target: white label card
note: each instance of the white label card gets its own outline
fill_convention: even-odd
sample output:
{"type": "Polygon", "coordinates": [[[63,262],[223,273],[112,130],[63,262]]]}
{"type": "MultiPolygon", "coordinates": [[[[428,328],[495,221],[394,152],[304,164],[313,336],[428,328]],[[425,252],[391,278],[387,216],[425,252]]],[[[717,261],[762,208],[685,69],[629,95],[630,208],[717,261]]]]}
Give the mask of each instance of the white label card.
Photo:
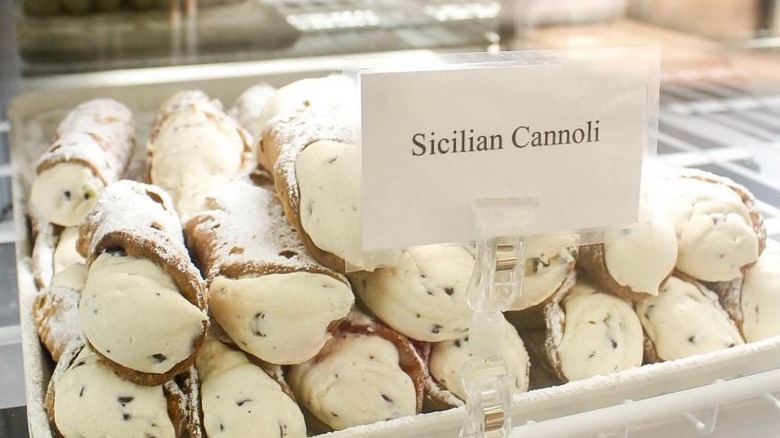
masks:
{"type": "Polygon", "coordinates": [[[626,66],[615,61],[575,62],[559,64],[521,65],[408,72],[360,72],[362,167],[362,235],[364,251],[435,243],[468,241],[476,238],[470,209],[473,201],[481,198],[536,197],[540,205],[530,232],[554,232],[604,227],[635,222],[638,218],[642,158],[647,143],[648,71],[646,66],[626,66]]]}

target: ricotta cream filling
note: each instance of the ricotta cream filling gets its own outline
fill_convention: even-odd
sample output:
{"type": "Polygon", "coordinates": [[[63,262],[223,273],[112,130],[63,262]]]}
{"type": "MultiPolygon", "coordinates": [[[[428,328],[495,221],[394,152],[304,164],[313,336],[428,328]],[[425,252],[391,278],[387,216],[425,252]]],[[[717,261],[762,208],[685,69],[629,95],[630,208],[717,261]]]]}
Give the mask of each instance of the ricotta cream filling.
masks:
{"type": "Polygon", "coordinates": [[[41,172],[33,182],[30,195],[30,201],[33,206],[41,215],[52,223],[66,227],[70,227],[79,225],[91,208],[104,187],[103,181],[94,174],[91,169],[81,164],[69,162],[62,162],[41,172]]]}
{"type": "Polygon", "coordinates": [[[659,357],[664,360],[671,360],[739,345],[744,343],[737,329],[717,303],[717,299],[714,295],[706,296],[696,285],[671,276],[663,285],[659,295],[636,304],[636,311],[648,336],[652,340],[659,357]]]}
{"type": "Polygon", "coordinates": [[[317,418],[334,429],[339,430],[358,425],[415,415],[416,411],[416,393],[412,379],[399,367],[399,353],[392,343],[380,337],[360,334],[344,333],[331,340],[323,349],[316,358],[289,369],[288,380],[299,401],[317,418]]]}
{"type": "Polygon", "coordinates": [[[346,317],[354,303],[354,297],[347,285],[327,275],[307,272],[295,272],[283,274],[273,274],[232,279],[221,276],[214,279],[210,286],[210,305],[212,314],[219,324],[241,349],[265,361],[276,364],[293,364],[303,362],[313,357],[331,337],[328,328],[331,323],[346,317]]]}
{"type": "Polygon", "coordinates": [[[197,212],[202,207],[207,189],[213,186],[206,181],[217,174],[231,176],[240,172],[243,161],[244,142],[236,126],[225,122],[198,106],[198,105],[182,107],[167,117],[154,141],[149,147],[151,153],[151,181],[170,193],[178,212],[183,218],[197,212]]]}
{"type": "Polygon", "coordinates": [[[434,342],[459,338],[467,331],[472,313],[466,295],[474,265],[474,257],[466,247],[455,245],[433,245],[410,248],[404,251],[397,262],[392,266],[378,269],[370,273],[359,273],[352,275],[353,289],[367,307],[384,322],[403,334],[417,340],[434,342]]]}
{"type": "Polygon", "coordinates": [[[67,227],[61,233],[53,255],[53,269],[55,274],[70,266],[75,264],[84,263],[85,259],[76,251],[76,245],[79,234],[79,227],[67,227]]]}
{"type": "Polygon", "coordinates": [[[758,259],[758,238],[751,222],[749,212],[739,195],[725,185],[707,182],[691,178],[672,178],[667,180],[659,191],[664,199],[667,213],[672,220],[678,237],[678,251],[677,268],[698,279],[706,281],[729,281],[742,275],[740,269],[747,264],[754,262],[758,259]]]}
{"type": "Polygon", "coordinates": [[[557,350],[563,374],[570,380],[578,380],[640,366],[643,358],[643,338],[642,327],[633,309],[629,303],[619,298],[599,291],[588,285],[578,283],[569,292],[563,300],[562,304],[565,314],[563,338],[557,350]]]}
{"type": "Polygon", "coordinates": [[[146,437],[171,438],[175,437],[175,430],[168,413],[167,401],[161,386],[150,387],[137,385],[122,379],[100,360],[96,354],[85,347],[55,385],[54,417],[57,428],[65,438],[94,437],[146,437]]]}
{"type": "Polygon", "coordinates": [[[780,334],[780,310],[780,248],[768,246],[761,256],[756,264],[747,270],[742,287],[740,304],[743,317],[742,332],[746,341],[751,342],[768,338],[780,334]]]}
{"type": "Polygon", "coordinates": [[[201,380],[201,404],[203,412],[203,425],[208,437],[226,436],[239,437],[276,436],[277,432],[279,437],[306,437],[306,428],[302,412],[298,406],[288,395],[284,393],[278,383],[271,378],[259,367],[249,362],[243,353],[232,350],[219,342],[212,340],[205,343],[199,352],[196,364],[201,380]]]}
{"type": "Polygon", "coordinates": [[[141,372],[162,374],[193,354],[194,342],[203,332],[203,324],[208,318],[206,314],[183,297],[170,276],[152,261],[119,254],[102,253],[90,266],[79,307],[79,318],[86,336],[95,349],[113,361],[126,367],[141,372]]]}
{"type": "Polygon", "coordinates": [[[302,227],[318,248],[342,258],[350,265],[372,270],[377,266],[393,261],[397,256],[397,252],[393,251],[371,253],[370,259],[363,256],[361,244],[360,181],[360,151],[358,145],[329,141],[318,141],[307,146],[298,156],[296,162],[296,176],[300,193],[300,215],[302,227]]]}
{"type": "Polygon", "coordinates": [[[618,284],[629,288],[633,291],[657,296],[659,288],[664,279],[671,274],[677,259],[677,239],[674,228],[670,222],[664,217],[654,216],[649,221],[640,223],[629,229],[608,232],[604,245],[604,256],[607,269],[610,275],[618,284]]]}
{"type": "MultiPolygon", "coordinates": [[[[463,365],[473,357],[468,335],[458,339],[433,344],[429,361],[429,369],[433,378],[462,400],[466,399],[466,392],[462,377],[463,365]]],[[[508,371],[514,378],[515,382],[514,388],[515,392],[524,392],[528,390],[529,380],[529,357],[522,340],[513,326],[506,322],[506,339],[501,353],[506,363],[508,371]]]]}

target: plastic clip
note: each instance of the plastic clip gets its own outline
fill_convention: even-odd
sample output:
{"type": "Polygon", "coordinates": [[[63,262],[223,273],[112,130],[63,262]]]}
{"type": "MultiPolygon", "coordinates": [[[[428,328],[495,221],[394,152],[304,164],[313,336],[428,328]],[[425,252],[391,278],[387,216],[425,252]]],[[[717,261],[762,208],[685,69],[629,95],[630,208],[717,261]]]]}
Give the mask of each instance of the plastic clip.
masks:
{"type": "Polygon", "coordinates": [[[505,339],[505,321],[502,313],[521,292],[524,267],[524,232],[532,221],[538,204],[535,200],[510,198],[478,200],[474,203],[473,210],[477,236],[474,271],[468,293],[469,306],[474,310],[469,332],[473,358],[464,365],[463,378],[466,395],[466,417],[459,437],[490,438],[507,438],[511,430],[511,397],[515,379],[509,373],[505,360],[500,356],[505,339]]]}
{"type": "Polygon", "coordinates": [[[719,408],[716,406],[706,411],[703,419],[698,418],[691,413],[687,413],[683,414],[683,418],[689,422],[700,436],[710,436],[714,431],[716,424],[718,409],[719,408]]]}
{"type": "Polygon", "coordinates": [[[767,393],[762,396],[763,399],[770,403],[775,410],[780,411],[780,400],[777,399],[774,395],[767,393]]]}

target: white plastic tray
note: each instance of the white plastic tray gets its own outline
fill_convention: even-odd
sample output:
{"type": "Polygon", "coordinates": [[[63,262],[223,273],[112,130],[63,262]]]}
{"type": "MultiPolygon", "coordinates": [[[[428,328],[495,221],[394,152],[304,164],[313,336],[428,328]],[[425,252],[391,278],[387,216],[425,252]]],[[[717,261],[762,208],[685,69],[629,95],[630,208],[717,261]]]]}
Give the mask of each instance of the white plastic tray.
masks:
{"type": "MultiPolygon", "coordinates": [[[[84,100],[99,97],[111,97],[125,103],[140,115],[139,127],[144,128],[159,104],[177,90],[199,88],[229,105],[241,91],[261,80],[279,86],[304,77],[319,76],[342,69],[342,61],[334,58],[309,59],[215,66],[203,66],[140,72],[121,72],[66,78],[51,83],[56,89],[35,91],[20,95],[10,104],[12,172],[17,243],[17,257],[26,390],[30,435],[36,438],[51,436],[47,418],[43,410],[43,398],[52,367],[38,340],[32,319],[31,307],[36,293],[30,269],[31,242],[25,208],[35,159],[50,139],[57,120],[71,107],[84,100]]],[[[610,375],[516,395],[513,401],[513,436],[533,437],[576,436],[621,431],[628,427],[681,416],[716,406],[768,395],[780,389],[780,337],[686,359],[646,366],[610,375]]],[[[457,437],[465,410],[459,409],[404,418],[329,434],[334,437],[457,437]]],[[[709,426],[705,418],[701,421],[705,429],[709,426]]]]}

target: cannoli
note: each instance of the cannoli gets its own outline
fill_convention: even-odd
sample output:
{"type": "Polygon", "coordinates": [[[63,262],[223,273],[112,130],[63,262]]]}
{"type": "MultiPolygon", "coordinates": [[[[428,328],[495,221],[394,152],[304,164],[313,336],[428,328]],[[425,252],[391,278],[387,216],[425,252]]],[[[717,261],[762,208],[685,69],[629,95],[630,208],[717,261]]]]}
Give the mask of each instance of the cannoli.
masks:
{"type": "Polygon", "coordinates": [[[129,181],[119,181],[106,188],[81,227],[78,245],[80,252],[86,255],[89,268],[79,307],[79,319],[91,347],[123,377],[143,385],[157,385],[186,370],[192,363],[208,328],[207,308],[202,279],[197,269],[191,262],[183,240],[180,223],[168,195],[157,187],[129,181]]]}
{"type": "Polygon", "coordinates": [[[604,243],[582,246],[577,265],[587,273],[591,281],[600,289],[629,300],[635,301],[658,295],[662,282],[671,275],[677,260],[677,239],[674,228],[665,215],[654,215],[645,222],[641,222],[630,228],[622,230],[611,230],[606,233],[604,243]]]}
{"type": "Polygon", "coordinates": [[[244,437],[257,436],[306,437],[306,426],[302,412],[293,399],[283,391],[282,387],[262,369],[248,360],[244,353],[232,349],[216,340],[207,340],[198,354],[196,365],[201,380],[200,389],[201,405],[205,435],[210,437],[225,436],[244,437]]]}
{"type": "Polygon", "coordinates": [[[336,336],[328,342],[316,357],[302,364],[291,366],[288,370],[287,379],[300,405],[327,427],[338,430],[357,425],[414,415],[420,412],[422,406],[425,374],[423,361],[416,349],[405,337],[357,312],[353,311],[336,336]]]}
{"type": "MultiPolygon", "coordinates": [[[[543,347],[543,355],[551,371],[563,382],[583,379],[593,376],[602,375],[642,365],[643,349],[643,338],[642,327],[637,316],[629,302],[616,296],[604,292],[582,282],[579,282],[566,292],[558,295],[544,307],[547,325],[543,347]]],[[[529,339],[531,343],[536,341],[529,339]]]]}
{"type": "Polygon", "coordinates": [[[53,276],[70,266],[76,264],[83,264],[86,260],[78,252],[76,246],[80,227],[70,227],[64,228],[45,222],[35,237],[32,255],[32,267],[36,286],[41,289],[49,286],[53,276]]]}
{"type": "Polygon", "coordinates": [[[178,92],[164,102],[163,102],[153,120],[150,131],[150,137],[156,137],[163,122],[174,113],[186,106],[200,103],[205,104],[211,103],[222,111],[222,104],[217,100],[213,100],[204,92],[200,90],[185,90],[178,92]]]}
{"type": "MultiPolygon", "coordinates": [[[[466,362],[473,357],[468,334],[456,339],[432,344],[427,363],[431,379],[426,380],[426,402],[432,401],[440,406],[449,407],[462,406],[462,402],[453,404],[451,397],[453,395],[459,400],[466,400],[466,390],[464,385],[462,371],[466,362]]],[[[508,372],[514,377],[513,392],[519,393],[527,391],[529,386],[529,355],[522,340],[513,326],[507,322],[505,326],[505,341],[501,353],[506,363],[508,372]]]]}
{"type": "Polygon", "coordinates": [[[56,363],[68,345],[75,340],[82,338],[82,332],[78,319],[78,306],[81,292],[84,286],[87,272],[86,266],[82,264],[75,264],[54,275],[52,284],[37,295],[33,305],[33,316],[39,337],[56,363]]]}
{"type": "Polygon", "coordinates": [[[566,281],[573,273],[578,254],[576,235],[560,235],[545,238],[537,237],[531,238],[528,242],[525,252],[523,288],[521,293],[510,306],[508,310],[523,310],[537,306],[549,300],[556,292],[560,292],[562,287],[570,287],[571,283],[566,281]]]}
{"type": "Polygon", "coordinates": [[[753,342],[775,336],[780,334],[780,320],[775,316],[780,314],[780,248],[776,245],[768,245],[756,264],[747,269],[743,279],[738,279],[728,283],[720,285],[720,290],[716,290],[720,297],[721,304],[737,325],[746,341],[753,342]]]}
{"type": "Polygon", "coordinates": [[[36,166],[37,175],[32,185],[30,199],[33,209],[51,223],[65,227],[79,225],[105,186],[119,179],[127,167],[135,144],[133,115],[130,110],[120,103],[109,99],[96,99],[81,104],[74,108],[58,126],[54,142],[41,157],[36,166]]]}
{"type": "Polygon", "coordinates": [[[45,408],[57,437],[71,438],[107,436],[172,438],[184,436],[188,419],[185,396],[173,380],[157,386],[142,386],[123,379],[112,370],[99,355],[83,344],[73,343],[58,364],[50,381],[45,401],[45,408]]]}
{"type": "Polygon", "coordinates": [[[261,134],[267,120],[262,115],[263,110],[277,89],[265,83],[261,83],[253,86],[244,91],[237,99],[233,106],[228,113],[232,117],[236,120],[243,129],[247,132],[251,139],[252,151],[253,156],[256,156],[257,147],[261,139],[261,134]]]}
{"type": "Polygon", "coordinates": [[[211,310],[214,319],[239,348],[264,361],[276,364],[295,364],[308,360],[321,349],[341,320],[346,317],[355,301],[347,281],[343,276],[318,264],[308,256],[297,234],[287,221],[275,193],[266,188],[256,186],[244,178],[229,182],[209,193],[206,205],[209,209],[192,217],[185,227],[188,244],[194,257],[207,277],[211,310]]]}
{"type": "Polygon", "coordinates": [[[766,234],[761,215],[757,208],[753,195],[743,187],[728,179],[704,172],[688,169],[676,175],[662,179],[657,192],[658,207],[672,220],[678,239],[678,253],[676,269],[698,280],[710,282],[730,281],[743,275],[744,270],[756,262],[765,245],[766,234]]]}
{"type": "Polygon", "coordinates": [[[178,213],[185,219],[201,209],[208,190],[244,170],[248,170],[251,164],[251,144],[246,132],[232,119],[225,114],[217,103],[205,99],[199,92],[179,93],[165,103],[158,116],[159,127],[154,127],[147,147],[149,181],[167,191],[173,199],[178,213]]]}
{"type": "Polygon", "coordinates": [[[284,145],[277,137],[279,132],[269,132],[267,137],[264,133],[266,126],[272,125],[271,120],[278,117],[281,124],[286,124],[290,116],[296,113],[307,111],[312,107],[323,107],[322,111],[337,111],[341,106],[354,107],[356,103],[355,83],[344,75],[331,75],[323,78],[308,78],[293,82],[275,91],[264,103],[262,110],[254,119],[253,123],[261,137],[255,137],[260,141],[257,153],[257,161],[265,168],[269,170],[273,169],[281,149],[284,145]]]}
{"type": "Polygon", "coordinates": [[[381,265],[392,263],[398,256],[398,251],[382,251],[363,254],[362,249],[360,217],[360,151],[352,124],[347,121],[349,114],[324,106],[276,118],[264,132],[263,145],[271,138],[280,154],[274,166],[274,181],[288,219],[299,232],[306,247],[317,261],[334,270],[342,272],[356,268],[370,271],[381,265]]]}
{"type": "Polygon", "coordinates": [[[31,257],[31,267],[35,284],[38,290],[44,289],[50,285],[54,274],[53,270],[54,268],[53,264],[54,254],[59,239],[58,234],[62,228],[51,223],[31,212],[30,216],[33,239],[33,247],[31,257]]]}
{"type": "Polygon", "coordinates": [[[468,305],[467,292],[474,267],[473,249],[459,245],[430,245],[410,248],[402,252],[397,262],[390,266],[379,268],[372,272],[360,271],[348,274],[355,293],[366,307],[383,322],[404,335],[417,341],[436,342],[461,338],[467,332],[473,311],[468,305]]]}
{"type": "Polygon", "coordinates": [[[693,280],[674,275],[663,284],[659,295],[636,303],[635,308],[645,332],[645,351],[646,359],[651,362],[671,360],[744,344],[737,328],[720,305],[716,295],[701,284],[693,280]]]}

